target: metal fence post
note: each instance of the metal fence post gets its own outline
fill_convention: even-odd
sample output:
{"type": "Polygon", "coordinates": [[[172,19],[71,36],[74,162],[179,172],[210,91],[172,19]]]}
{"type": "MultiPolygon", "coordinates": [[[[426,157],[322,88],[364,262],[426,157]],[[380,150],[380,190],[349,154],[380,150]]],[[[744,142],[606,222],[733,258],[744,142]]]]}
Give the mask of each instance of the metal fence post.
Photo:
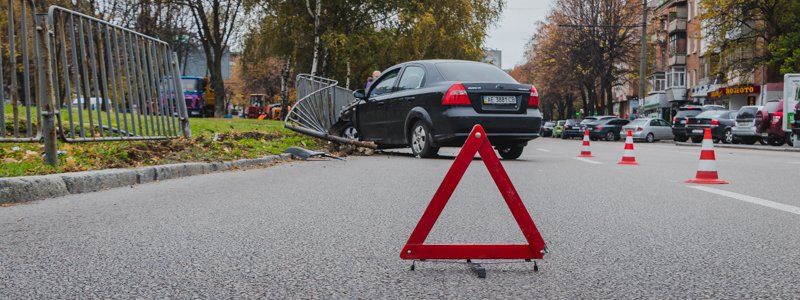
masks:
{"type": "Polygon", "coordinates": [[[42,133],[44,144],[45,159],[46,163],[54,167],[58,165],[57,142],[57,137],[55,125],[55,118],[57,111],[55,108],[55,102],[52,77],[50,34],[47,14],[36,14],[36,26],[37,38],[39,41],[37,50],[36,48],[39,97],[39,104],[42,117],[42,133]],[[44,51],[40,48],[44,45],[44,51]]]}
{"type": "Polygon", "coordinates": [[[186,107],[181,80],[179,76],[179,66],[177,54],[173,52],[171,58],[170,65],[171,63],[171,71],[175,84],[175,89],[177,104],[179,118],[182,131],[184,138],[191,138],[191,128],[190,128],[188,112],[186,107]]]}

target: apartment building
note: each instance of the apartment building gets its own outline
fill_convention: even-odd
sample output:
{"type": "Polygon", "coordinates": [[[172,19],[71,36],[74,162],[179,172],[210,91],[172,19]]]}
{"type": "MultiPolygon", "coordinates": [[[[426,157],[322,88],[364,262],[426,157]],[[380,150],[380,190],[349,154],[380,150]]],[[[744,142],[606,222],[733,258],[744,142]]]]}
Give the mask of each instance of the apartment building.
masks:
{"type": "MultiPolygon", "coordinates": [[[[770,100],[782,98],[782,79],[780,75],[766,67],[760,68],[751,73],[738,76],[717,73],[717,66],[724,58],[710,48],[708,38],[703,33],[702,9],[699,5],[700,0],[656,0],[648,3],[650,14],[648,25],[651,71],[648,77],[648,93],[640,110],[640,115],[655,116],[669,120],[675,113],[678,107],[688,104],[718,104],[734,110],[746,105],[761,105],[770,100]]],[[[758,51],[754,42],[751,49],[742,49],[742,53],[758,51]]]]}

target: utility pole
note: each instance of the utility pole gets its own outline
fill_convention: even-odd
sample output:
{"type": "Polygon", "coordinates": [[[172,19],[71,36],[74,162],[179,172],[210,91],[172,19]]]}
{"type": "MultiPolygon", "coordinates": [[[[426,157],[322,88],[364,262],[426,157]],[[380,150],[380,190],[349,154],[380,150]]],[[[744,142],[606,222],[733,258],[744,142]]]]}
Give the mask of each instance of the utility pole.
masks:
{"type": "Polygon", "coordinates": [[[645,81],[647,69],[647,37],[646,39],[647,31],[647,10],[648,2],[647,0],[643,0],[642,9],[641,39],[641,50],[639,78],[639,96],[640,106],[644,105],[644,101],[646,89],[646,81],[645,81]]]}

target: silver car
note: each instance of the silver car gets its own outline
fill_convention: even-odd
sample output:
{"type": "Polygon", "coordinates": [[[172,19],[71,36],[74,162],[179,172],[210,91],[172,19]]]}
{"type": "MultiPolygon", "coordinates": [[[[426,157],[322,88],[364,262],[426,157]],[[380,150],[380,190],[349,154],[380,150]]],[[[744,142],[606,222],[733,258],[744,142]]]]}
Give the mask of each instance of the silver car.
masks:
{"type": "Polygon", "coordinates": [[[623,127],[620,133],[621,136],[627,136],[627,131],[632,130],[634,140],[643,140],[649,143],[659,140],[672,140],[674,137],[671,126],[669,123],[662,119],[656,118],[640,118],[632,121],[627,125],[623,127]]]}
{"type": "Polygon", "coordinates": [[[751,145],[758,141],[760,141],[761,137],[759,133],[757,133],[755,125],[755,115],[763,106],[744,106],[740,108],[736,117],[734,126],[732,129],[732,133],[734,137],[734,143],[739,142],[751,145]]]}

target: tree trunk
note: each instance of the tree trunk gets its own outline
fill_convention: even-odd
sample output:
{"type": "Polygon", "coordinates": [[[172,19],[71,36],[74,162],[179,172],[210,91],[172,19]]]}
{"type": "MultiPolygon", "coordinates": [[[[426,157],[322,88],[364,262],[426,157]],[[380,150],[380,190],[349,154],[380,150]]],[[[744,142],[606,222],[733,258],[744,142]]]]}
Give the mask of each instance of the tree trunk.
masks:
{"type": "Polygon", "coordinates": [[[307,9],[309,13],[314,20],[314,37],[313,56],[311,72],[311,75],[316,75],[318,71],[319,58],[320,46],[320,35],[319,31],[321,10],[322,5],[321,0],[316,0],[316,6],[314,11],[312,11],[310,1],[312,0],[306,0],[307,9]]]}
{"type": "Polygon", "coordinates": [[[288,93],[289,89],[288,85],[289,83],[291,72],[291,59],[287,58],[282,68],[280,80],[281,80],[280,90],[281,102],[281,119],[285,119],[285,118],[288,113],[289,109],[289,97],[288,93]]]}

